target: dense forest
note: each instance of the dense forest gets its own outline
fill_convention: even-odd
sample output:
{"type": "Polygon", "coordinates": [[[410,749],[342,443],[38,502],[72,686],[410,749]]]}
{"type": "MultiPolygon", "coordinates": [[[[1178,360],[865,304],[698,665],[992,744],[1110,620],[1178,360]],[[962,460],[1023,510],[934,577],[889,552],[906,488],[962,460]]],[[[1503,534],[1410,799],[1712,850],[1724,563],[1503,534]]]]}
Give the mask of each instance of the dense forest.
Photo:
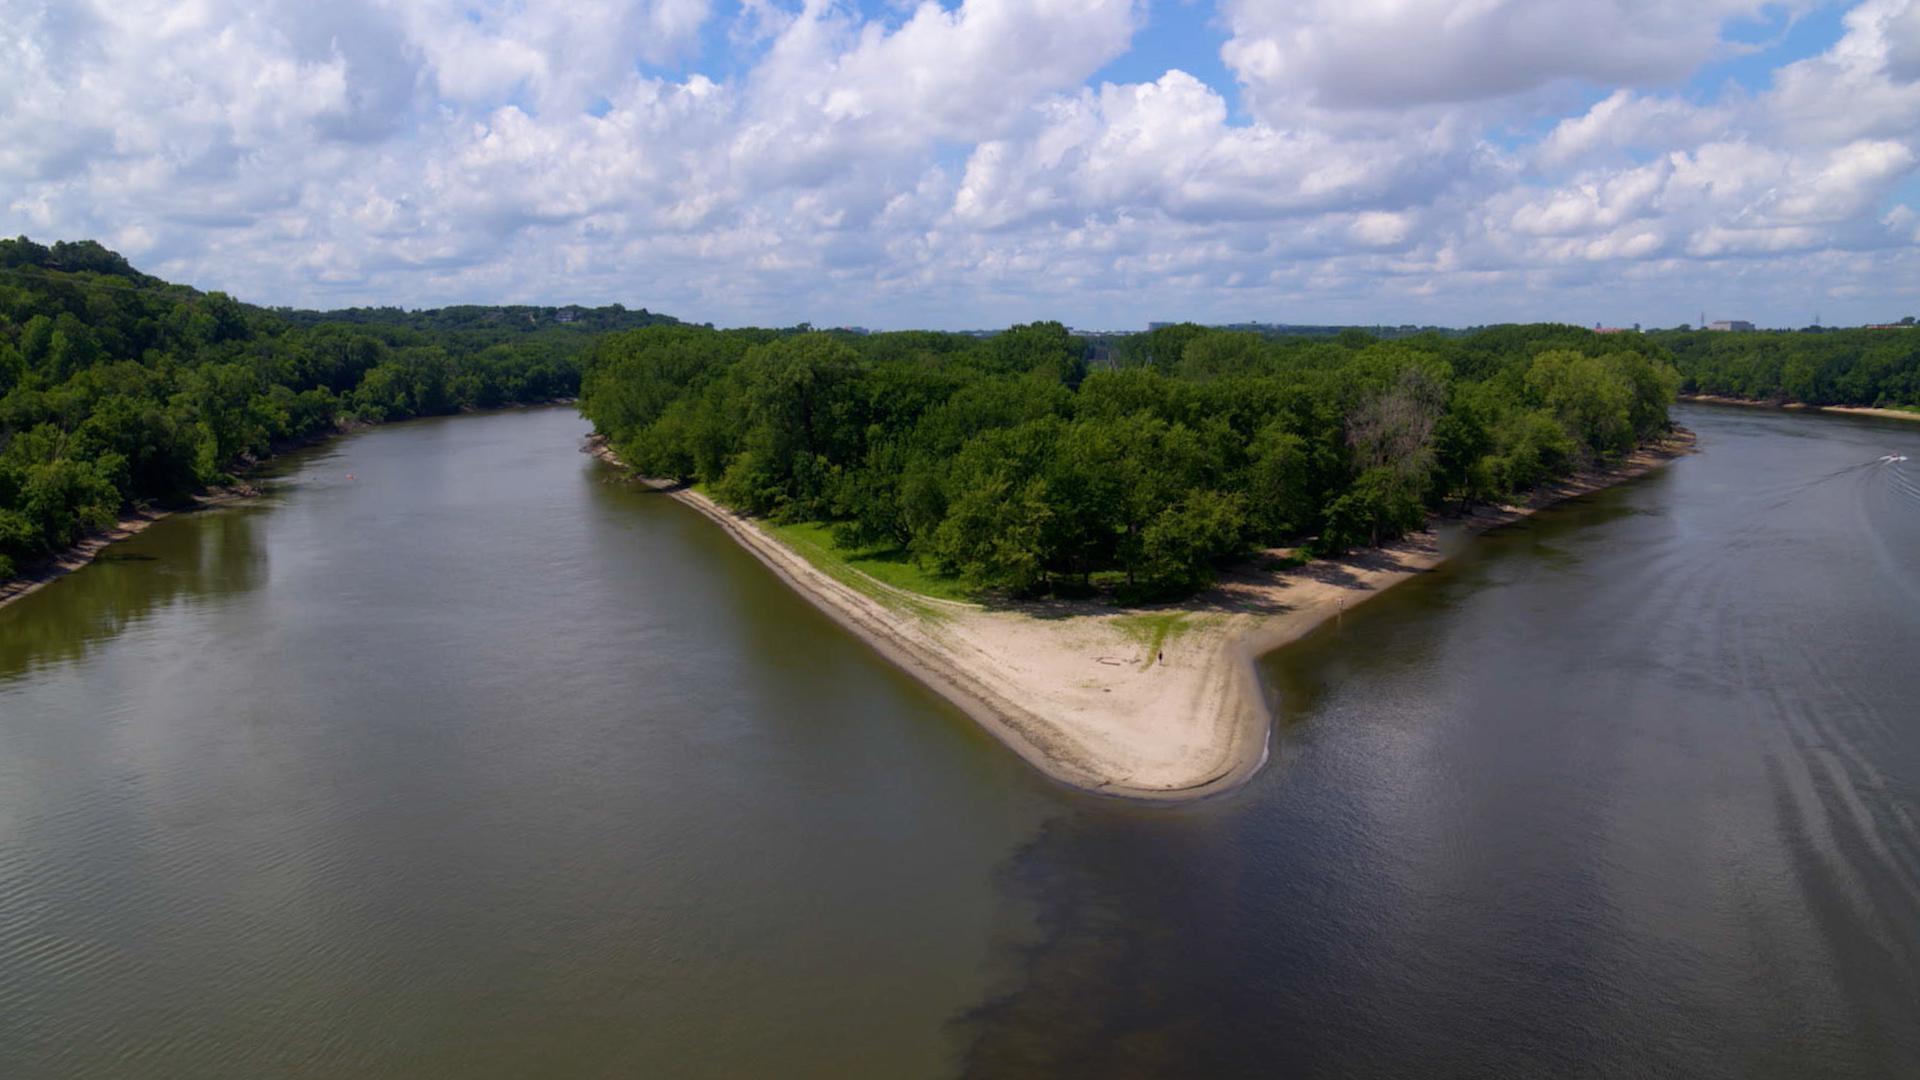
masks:
{"type": "Polygon", "coordinates": [[[777,520],[829,522],[841,547],[898,551],[974,587],[1029,594],[1111,583],[1129,597],[1177,593],[1203,586],[1218,563],[1259,546],[1306,542],[1325,554],[1382,541],[1420,527],[1434,507],[1507,498],[1588,463],[1614,460],[1665,429],[1678,378],[1661,347],[1641,335],[1602,336],[1567,326],[1506,326],[1462,336],[1425,335],[1387,342],[1353,330],[1330,339],[1275,340],[1264,335],[1183,325],[1159,327],[1114,349],[1092,349],[1057,323],[1033,323],[989,337],[917,332],[859,335],[655,327],[603,337],[586,359],[580,407],[625,459],[643,473],[706,485],[723,503],[777,520]]]}
{"type": "Polygon", "coordinates": [[[1897,330],[1824,335],[1698,334],[1599,335],[1563,325],[1513,326],[1382,339],[1357,331],[1299,337],[1181,324],[1114,339],[1084,340],[1051,322],[986,335],[711,329],[620,307],[361,308],[331,313],[261,308],[155,279],[94,242],[42,245],[0,239],[0,574],[64,548],[134,504],[179,502],[287,443],[365,422],[580,395],[582,410],[642,472],[703,484],[731,506],[786,522],[826,522],[843,547],[897,552],[972,587],[1030,594],[1109,583],[1136,597],[1200,588],[1222,561],[1262,546],[1308,543],[1322,554],[1380,542],[1418,527],[1436,506],[1506,499],[1589,463],[1613,460],[1664,429],[1674,389],[1868,404],[1916,400],[1914,337],[1897,330]]]}
{"type": "Polygon", "coordinates": [[[662,317],[619,309],[461,308],[444,320],[435,312],[292,313],[271,311],[163,281],[135,270],[119,255],[93,242],[42,244],[0,239],[0,579],[24,562],[59,552],[89,530],[107,526],[130,503],[170,504],[229,479],[234,469],[282,444],[331,431],[349,421],[375,421],[574,396],[579,382],[579,357],[594,341],[593,329],[629,328],[660,322],[662,317]]]}
{"type": "Polygon", "coordinates": [[[391,307],[342,309],[319,311],[285,308],[271,309],[274,314],[296,327],[335,322],[370,327],[390,327],[451,336],[453,341],[469,348],[501,343],[541,331],[564,328],[574,333],[594,333],[632,329],[661,323],[674,324],[679,320],[642,309],[631,311],[618,303],[596,308],[573,305],[563,307],[458,305],[434,309],[413,310],[391,307]]]}
{"type": "Polygon", "coordinates": [[[1883,328],[1816,331],[1743,331],[1667,330],[1646,335],[1671,353],[1683,378],[1682,392],[1731,396],[1754,400],[1829,405],[1893,407],[1920,407],[1920,330],[1909,324],[1883,328]]]}

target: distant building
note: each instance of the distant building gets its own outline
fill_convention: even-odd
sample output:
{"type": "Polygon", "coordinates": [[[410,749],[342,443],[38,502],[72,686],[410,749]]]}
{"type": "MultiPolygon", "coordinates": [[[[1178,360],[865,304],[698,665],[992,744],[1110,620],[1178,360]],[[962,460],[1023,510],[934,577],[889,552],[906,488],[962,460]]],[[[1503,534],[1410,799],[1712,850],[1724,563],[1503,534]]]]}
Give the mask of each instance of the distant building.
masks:
{"type": "Polygon", "coordinates": [[[1707,323],[1706,329],[1713,331],[1751,331],[1755,329],[1754,324],[1749,321],[1741,320],[1723,320],[1707,323]]]}

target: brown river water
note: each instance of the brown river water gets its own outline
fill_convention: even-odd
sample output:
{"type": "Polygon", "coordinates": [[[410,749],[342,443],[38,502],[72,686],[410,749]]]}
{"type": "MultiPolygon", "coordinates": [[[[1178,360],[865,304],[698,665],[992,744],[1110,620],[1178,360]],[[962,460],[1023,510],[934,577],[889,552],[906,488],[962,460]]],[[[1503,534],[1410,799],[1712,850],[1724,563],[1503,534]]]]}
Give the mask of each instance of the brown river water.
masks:
{"type": "Polygon", "coordinates": [[[565,409],[393,424],[287,458],[260,503],[171,518],[0,614],[0,1077],[511,1076],[1920,1076],[1920,425],[1695,406],[1675,410],[1702,450],[1649,477],[1473,540],[1453,560],[1263,662],[1282,709],[1270,766],[1243,790],[1187,807],[1142,807],[1076,794],[1044,782],[950,707],[848,638],[691,509],[618,483],[578,449],[587,425],[565,409]]]}

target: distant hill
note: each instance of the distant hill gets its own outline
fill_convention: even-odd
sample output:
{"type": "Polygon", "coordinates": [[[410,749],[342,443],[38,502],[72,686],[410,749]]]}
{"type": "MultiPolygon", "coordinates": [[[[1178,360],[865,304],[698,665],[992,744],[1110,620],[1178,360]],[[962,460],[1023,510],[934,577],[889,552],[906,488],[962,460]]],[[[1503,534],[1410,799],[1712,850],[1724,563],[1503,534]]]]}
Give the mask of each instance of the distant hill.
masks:
{"type": "Polygon", "coordinates": [[[513,305],[507,306],[458,305],[434,309],[409,310],[396,307],[360,307],[323,311],[281,308],[271,310],[294,325],[329,323],[395,327],[432,332],[523,333],[562,327],[578,332],[600,333],[636,329],[659,324],[679,324],[679,319],[641,309],[631,311],[618,303],[602,307],[513,305]]]}
{"type": "MultiPolygon", "coordinates": [[[[318,310],[254,305],[239,300],[240,305],[299,328],[330,324],[395,328],[437,334],[473,334],[500,337],[559,330],[571,333],[592,334],[637,329],[652,325],[680,323],[676,318],[644,309],[630,310],[618,303],[605,306],[455,305],[441,308],[413,309],[387,306],[318,310]]],[[[199,295],[199,291],[137,271],[125,257],[93,240],[41,245],[24,236],[13,239],[0,239],[0,271],[32,272],[40,271],[87,276],[72,281],[89,281],[100,285],[178,290],[199,295]],[[97,282],[100,277],[118,278],[123,282],[97,282]]]]}
{"type": "Polygon", "coordinates": [[[421,311],[378,307],[323,313],[260,307],[144,274],[117,253],[91,240],[42,245],[23,237],[0,241],[0,578],[64,550],[132,504],[175,502],[230,479],[230,472],[293,441],[333,432],[344,422],[368,422],[574,397],[579,389],[581,357],[603,333],[677,322],[666,316],[619,307],[458,307],[421,311]]]}
{"type": "Polygon", "coordinates": [[[135,270],[125,258],[95,241],[57,242],[50,247],[37,244],[23,236],[13,240],[0,239],[0,269],[36,268],[67,273],[85,273],[116,276],[141,285],[165,284],[158,279],[135,270]]]}

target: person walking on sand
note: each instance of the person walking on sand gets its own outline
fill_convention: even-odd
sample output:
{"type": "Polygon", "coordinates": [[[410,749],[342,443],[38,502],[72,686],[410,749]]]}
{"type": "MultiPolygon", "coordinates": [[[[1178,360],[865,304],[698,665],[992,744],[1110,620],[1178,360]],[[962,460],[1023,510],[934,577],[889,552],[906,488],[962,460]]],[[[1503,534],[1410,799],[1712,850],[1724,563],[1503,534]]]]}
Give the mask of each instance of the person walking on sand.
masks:
{"type": "Polygon", "coordinates": [[[1164,658],[1164,650],[1160,650],[1158,654],[1158,661],[1161,666],[1164,666],[1165,659],[1164,658]]]}

